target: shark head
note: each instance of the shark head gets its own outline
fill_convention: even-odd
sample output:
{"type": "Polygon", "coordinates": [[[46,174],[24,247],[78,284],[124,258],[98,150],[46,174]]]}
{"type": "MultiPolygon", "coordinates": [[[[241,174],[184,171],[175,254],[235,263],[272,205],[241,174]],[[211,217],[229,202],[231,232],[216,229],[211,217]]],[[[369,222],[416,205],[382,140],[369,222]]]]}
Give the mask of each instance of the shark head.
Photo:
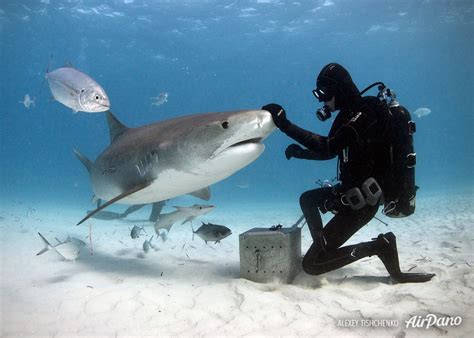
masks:
{"type": "Polygon", "coordinates": [[[136,186],[149,182],[147,187],[124,198],[119,202],[132,204],[151,203],[190,193],[207,187],[226,178],[256,160],[263,152],[265,148],[263,142],[276,128],[269,112],[261,110],[245,110],[247,111],[226,112],[191,115],[163,121],[137,128],[118,128],[111,128],[112,143],[98,158],[93,165],[89,165],[94,192],[100,199],[109,200],[136,186]]]}
{"type": "Polygon", "coordinates": [[[265,147],[262,141],[276,129],[271,116],[267,111],[255,110],[226,113],[208,114],[202,116],[200,121],[182,138],[182,142],[178,142],[180,152],[187,155],[189,159],[187,171],[199,176],[204,176],[209,179],[219,180],[232,174],[256,160],[263,152],[265,147]]]}

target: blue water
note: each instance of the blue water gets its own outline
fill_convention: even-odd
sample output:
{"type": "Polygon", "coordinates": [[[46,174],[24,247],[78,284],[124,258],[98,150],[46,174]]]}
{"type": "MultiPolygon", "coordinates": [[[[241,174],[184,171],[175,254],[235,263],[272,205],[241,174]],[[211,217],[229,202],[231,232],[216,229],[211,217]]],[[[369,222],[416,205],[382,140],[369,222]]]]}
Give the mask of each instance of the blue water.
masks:
{"type": "MultiPolygon", "coordinates": [[[[417,179],[421,195],[443,191],[473,191],[473,114],[474,6],[472,0],[442,1],[366,1],[280,1],[276,0],[232,1],[149,1],[142,0],[88,1],[25,1],[2,0],[0,4],[0,37],[1,197],[4,202],[13,200],[61,203],[88,204],[91,194],[87,172],[71,153],[74,146],[93,159],[107,146],[109,137],[103,114],[72,113],[70,109],[52,100],[48,86],[40,88],[52,54],[50,70],[69,63],[94,78],[105,88],[112,102],[112,111],[127,125],[136,126],[192,113],[258,108],[269,102],[277,102],[285,108],[290,121],[320,134],[328,133],[330,122],[323,123],[315,118],[314,111],[321,106],[312,96],[316,76],[325,64],[335,61],[345,66],[360,89],[376,81],[383,81],[396,92],[401,103],[412,111],[427,106],[433,113],[416,121],[418,129],[414,142],[418,156],[417,179]],[[152,108],[150,98],[162,92],[169,93],[168,103],[152,108]],[[26,93],[36,97],[36,105],[28,110],[20,103],[26,93]]],[[[293,141],[277,130],[266,142],[266,150],[261,158],[233,176],[211,187],[214,201],[222,204],[253,201],[297,203],[300,192],[316,187],[315,180],[333,178],[336,173],[336,161],[319,162],[284,159],[283,151],[293,141]]]]}

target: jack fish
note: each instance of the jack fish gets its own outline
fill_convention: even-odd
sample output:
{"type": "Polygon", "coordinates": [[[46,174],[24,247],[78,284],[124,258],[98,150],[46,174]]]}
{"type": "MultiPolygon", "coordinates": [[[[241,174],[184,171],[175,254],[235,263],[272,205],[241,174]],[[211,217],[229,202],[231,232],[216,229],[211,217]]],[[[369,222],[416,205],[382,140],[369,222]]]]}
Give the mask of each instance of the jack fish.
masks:
{"type": "Polygon", "coordinates": [[[71,67],[62,67],[45,74],[47,79],[54,99],[66,106],[73,109],[74,113],[79,111],[93,113],[107,111],[110,107],[109,99],[103,88],[94,80],[87,75],[71,67]]]}

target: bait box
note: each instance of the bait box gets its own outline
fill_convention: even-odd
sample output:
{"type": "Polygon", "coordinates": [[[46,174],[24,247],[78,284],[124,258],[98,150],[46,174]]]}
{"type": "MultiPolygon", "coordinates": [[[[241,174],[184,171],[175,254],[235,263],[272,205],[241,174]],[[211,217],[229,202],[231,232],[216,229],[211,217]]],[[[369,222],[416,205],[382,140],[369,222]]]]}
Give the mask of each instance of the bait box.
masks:
{"type": "Polygon", "coordinates": [[[257,282],[265,283],[278,280],[284,283],[290,283],[301,270],[301,228],[296,227],[290,228],[282,228],[275,230],[271,230],[267,228],[254,228],[239,235],[240,273],[241,278],[245,278],[257,282]]]}

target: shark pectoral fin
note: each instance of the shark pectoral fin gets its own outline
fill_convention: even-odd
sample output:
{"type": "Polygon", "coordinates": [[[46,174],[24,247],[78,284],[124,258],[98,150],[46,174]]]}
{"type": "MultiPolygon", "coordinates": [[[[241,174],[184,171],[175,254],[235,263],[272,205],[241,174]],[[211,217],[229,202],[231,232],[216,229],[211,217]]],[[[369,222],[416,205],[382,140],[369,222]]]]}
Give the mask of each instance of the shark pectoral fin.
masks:
{"type": "Polygon", "coordinates": [[[207,201],[211,198],[211,194],[210,189],[211,188],[207,187],[190,193],[188,194],[190,195],[201,199],[207,201]]]}
{"type": "Polygon", "coordinates": [[[102,205],[91,212],[78,223],[75,225],[79,225],[94,215],[98,212],[112,204],[128,196],[149,186],[152,182],[153,181],[147,181],[143,183],[133,187],[119,195],[110,200],[103,204],[102,205]]]}

